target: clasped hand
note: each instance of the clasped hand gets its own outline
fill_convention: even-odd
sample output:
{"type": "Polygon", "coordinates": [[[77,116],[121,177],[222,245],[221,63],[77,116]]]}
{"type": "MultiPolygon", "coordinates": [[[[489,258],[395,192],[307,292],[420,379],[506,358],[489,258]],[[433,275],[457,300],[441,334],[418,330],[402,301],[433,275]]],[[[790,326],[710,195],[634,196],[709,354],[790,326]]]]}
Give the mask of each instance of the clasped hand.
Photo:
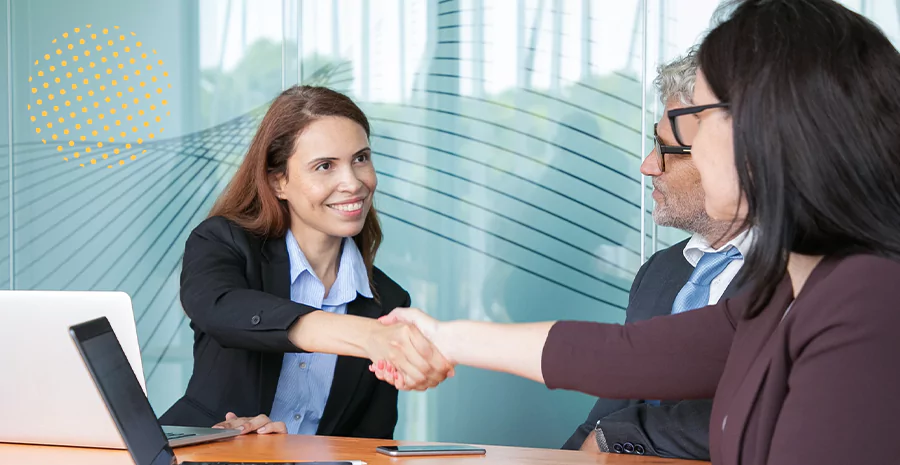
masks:
{"type": "Polygon", "coordinates": [[[416,308],[399,308],[378,320],[384,325],[384,331],[375,331],[374,338],[389,338],[390,343],[386,345],[387,349],[384,353],[369,353],[369,358],[374,361],[369,367],[377,378],[390,384],[401,390],[424,390],[435,387],[447,378],[454,375],[454,363],[446,355],[445,351],[435,343],[439,322],[416,308]]]}

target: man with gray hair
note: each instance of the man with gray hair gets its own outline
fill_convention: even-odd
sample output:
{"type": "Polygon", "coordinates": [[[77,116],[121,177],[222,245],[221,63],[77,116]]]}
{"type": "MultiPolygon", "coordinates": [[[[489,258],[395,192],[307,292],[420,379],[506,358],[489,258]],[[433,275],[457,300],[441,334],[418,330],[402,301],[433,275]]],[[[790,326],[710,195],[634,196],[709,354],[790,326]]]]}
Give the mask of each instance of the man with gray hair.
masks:
{"type": "MultiPolygon", "coordinates": [[[[676,145],[667,112],[691,105],[697,66],[695,57],[696,49],[686,55],[659,67],[655,84],[666,110],[654,129],[654,148],[641,164],[641,173],[653,178],[654,220],[658,225],[679,228],[693,234],[689,239],[653,254],[639,270],[633,282],[626,311],[626,321],[631,322],[690,310],[715,303],[738,292],[735,279],[752,242],[751,231],[741,231],[739,225],[713,220],[706,214],[704,195],[699,174],[691,159],[690,147],[676,145]]],[[[622,400],[599,399],[585,421],[562,448],[704,460],[709,460],[709,425],[712,400],[622,400]]]]}

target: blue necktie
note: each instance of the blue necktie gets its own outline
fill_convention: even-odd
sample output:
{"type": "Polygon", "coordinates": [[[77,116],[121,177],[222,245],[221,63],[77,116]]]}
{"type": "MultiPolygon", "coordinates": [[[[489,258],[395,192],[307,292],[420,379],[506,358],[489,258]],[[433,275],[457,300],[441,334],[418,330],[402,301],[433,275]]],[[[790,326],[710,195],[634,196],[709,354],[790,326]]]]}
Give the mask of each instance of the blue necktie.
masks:
{"type": "Polygon", "coordinates": [[[742,258],[741,254],[735,247],[730,247],[727,251],[704,253],[697,264],[688,281],[678,294],[674,300],[671,313],[675,314],[700,308],[708,305],[710,296],[710,286],[713,280],[735,259],[742,258]]]}
{"type": "MultiPolygon", "coordinates": [[[[677,295],[674,301],[671,313],[676,314],[700,308],[708,305],[710,296],[710,286],[712,282],[733,260],[742,258],[741,253],[733,246],[725,251],[705,253],[698,262],[688,281],[677,295]]],[[[659,405],[659,400],[647,400],[646,404],[659,405]]]]}

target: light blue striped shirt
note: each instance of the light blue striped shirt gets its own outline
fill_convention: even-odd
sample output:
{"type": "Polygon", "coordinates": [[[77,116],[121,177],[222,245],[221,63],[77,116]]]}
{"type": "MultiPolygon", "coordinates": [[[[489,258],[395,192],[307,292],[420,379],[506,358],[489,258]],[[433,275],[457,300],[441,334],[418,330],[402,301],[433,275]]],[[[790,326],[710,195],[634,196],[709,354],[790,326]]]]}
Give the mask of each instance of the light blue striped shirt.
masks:
{"type": "MultiPolygon", "coordinates": [[[[312,435],[316,434],[332,385],[337,356],[332,354],[308,353],[285,353],[270,418],[274,421],[281,421],[286,424],[288,433],[312,435]]],[[[372,296],[364,261],[354,241],[348,237],[343,240],[341,257],[336,279],[326,297],[323,283],[314,273],[293,234],[288,233],[286,239],[290,264],[291,296],[292,301],[336,314],[346,314],[347,304],[356,299],[357,293],[368,298],[372,296]]]]}

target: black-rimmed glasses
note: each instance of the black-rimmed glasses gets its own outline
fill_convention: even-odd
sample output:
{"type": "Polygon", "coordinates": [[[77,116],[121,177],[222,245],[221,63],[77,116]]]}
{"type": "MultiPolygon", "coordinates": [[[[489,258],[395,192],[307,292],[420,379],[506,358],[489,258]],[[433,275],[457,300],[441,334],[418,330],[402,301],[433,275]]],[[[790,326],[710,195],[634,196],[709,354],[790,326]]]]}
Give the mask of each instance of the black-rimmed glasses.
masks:
{"type": "Polygon", "coordinates": [[[671,124],[676,141],[682,146],[691,147],[693,144],[693,140],[696,135],[698,128],[696,117],[691,116],[704,111],[715,108],[729,108],[729,103],[716,103],[705,105],[688,107],[670,110],[667,112],[669,120],[671,124]]]}
{"type": "Polygon", "coordinates": [[[691,155],[691,148],[686,146],[675,146],[665,145],[658,134],[658,124],[654,124],[654,137],[655,149],[658,165],[661,172],[665,172],[665,154],[691,155]]]}

